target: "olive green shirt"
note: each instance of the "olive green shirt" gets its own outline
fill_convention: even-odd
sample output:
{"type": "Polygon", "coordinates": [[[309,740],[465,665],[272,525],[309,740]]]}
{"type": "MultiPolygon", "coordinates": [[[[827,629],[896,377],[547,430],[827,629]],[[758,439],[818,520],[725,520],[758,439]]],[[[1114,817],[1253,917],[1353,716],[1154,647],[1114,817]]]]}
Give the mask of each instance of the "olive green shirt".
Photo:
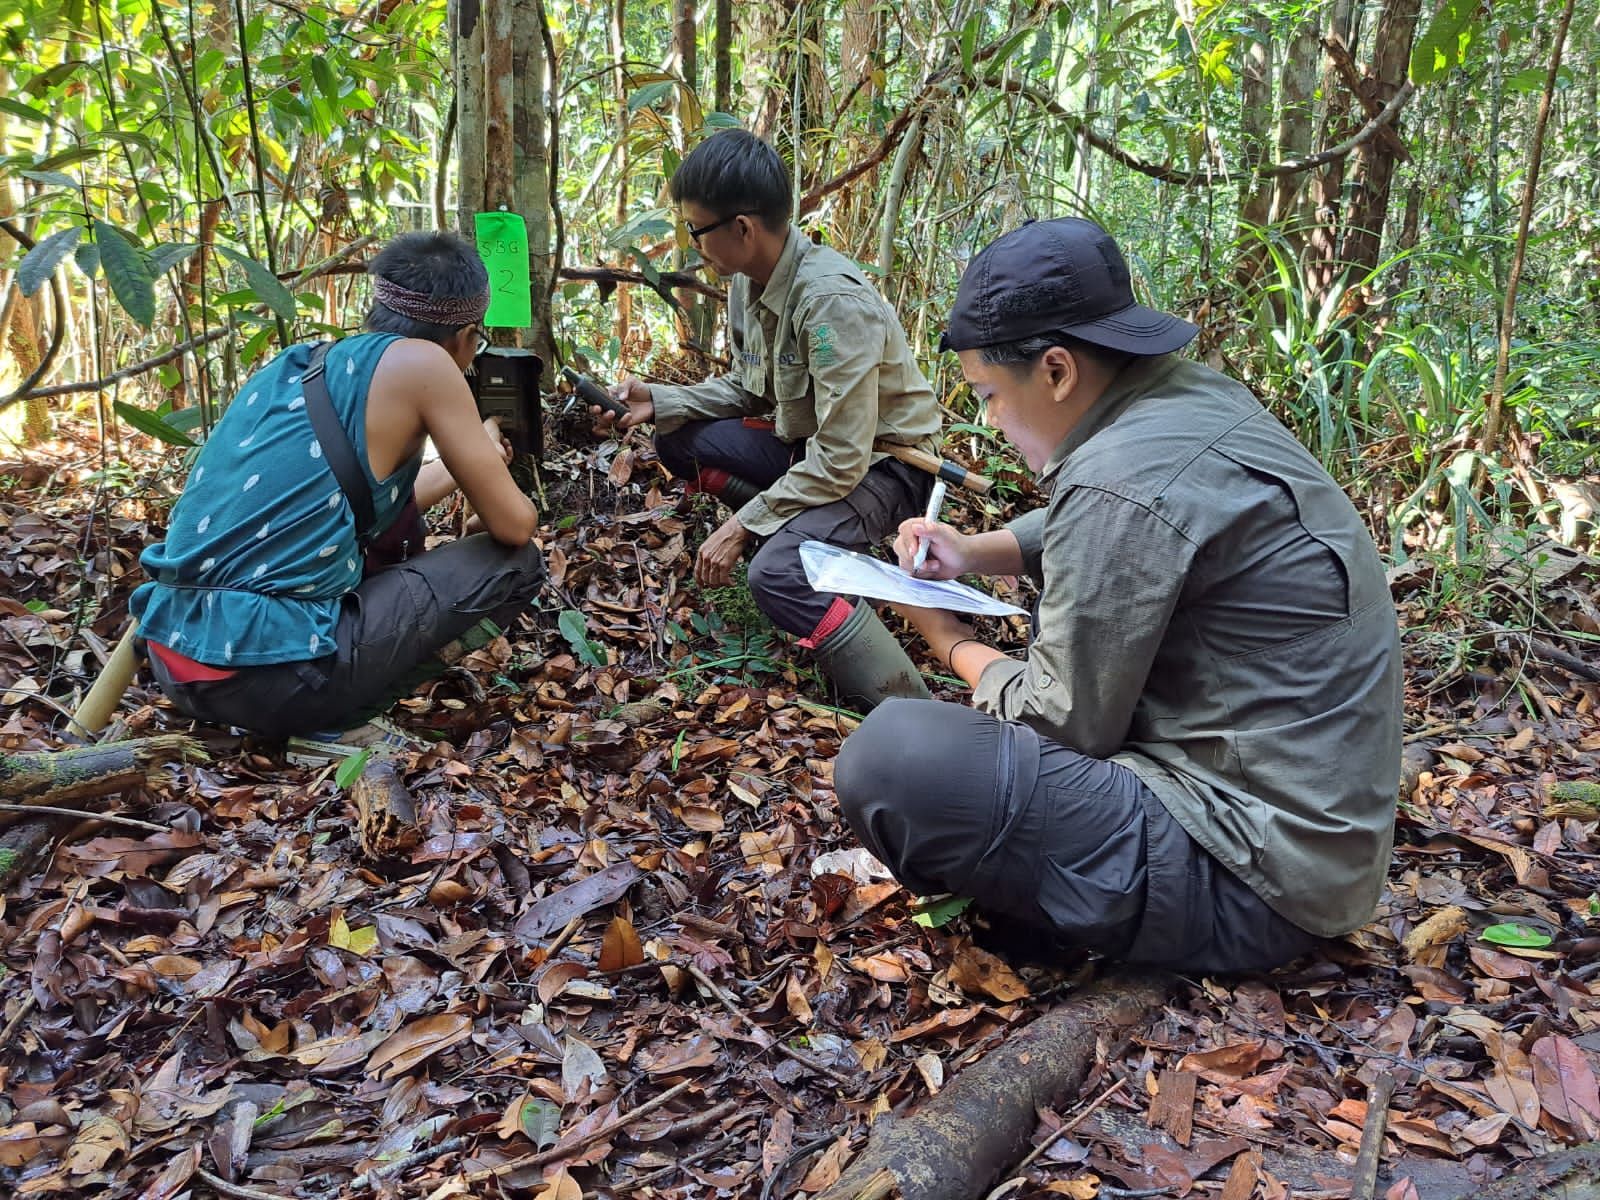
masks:
{"type": "Polygon", "coordinates": [[[1282,916],[1316,935],[1335,936],[1371,919],[1390,860],[1401,755],[1401,674],[1396,617],[1379,556],[1355,507],[1309,453],[1240,385],[1201,365],[1169,355],[1133,361],[1054,453],[1041,475],[1051,490],[1047,505],[1011,523],[1027,567],[1042,587],[1036,635],[1024,661],[1000,659],[986,667],[975,693],[978,708],[1021,722],[1083,753],[1131,767],[1195,840],[1282,916]]]}
{"type": "Polygon", "coordinates": [[[797,513],[843,499],[859,485],[871,464],[885,456],[872,450],[875,438],[936,451],[940,417],[933,391],[918,367],[896,314],[853,262],[828,247],[815,245],[794,225],[766,288],[757,288],[746,275],[733,276],[728,298],[733,372],[692,386],[652,386],[657,428],[668,432],[691,420],[737,417],[771,417],[777,437],[787,442],[808,439],[805,457],[736,513],[743,527],[760,536],[772,535],[797,513]]]}

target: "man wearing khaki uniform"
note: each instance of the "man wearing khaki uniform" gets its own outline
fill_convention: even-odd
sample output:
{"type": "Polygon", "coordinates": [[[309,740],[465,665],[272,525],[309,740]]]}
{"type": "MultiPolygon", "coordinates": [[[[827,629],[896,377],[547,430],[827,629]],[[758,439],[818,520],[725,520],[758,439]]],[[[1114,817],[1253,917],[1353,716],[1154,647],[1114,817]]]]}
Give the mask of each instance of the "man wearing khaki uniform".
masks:
{"type": "Polygon", "coordinates": [[[881,543],[926,504],[932,478],[872,448],[876,439],[936,451],[940,417],[933,392],[916,365],[896,315],[854,263],[827,247],[815,245],[788,220],[790,189],[781,161],[770,146],[744,131],[727,130],[710,137],[687,156],[671,181],[671,192],[704,259],[728,277],[733,372],[690,387],[652,386],[630,379],[617,390],[631,409],[621,427],[655,421],[657,453],[673,474],[724,501],[734,512],[700,549],[695,576],[703,586],[725,586],[748,544],[760,541],[747,573],[753,598],[770,619],[812,650],[843,698],[870,706],[889,696],[927,697],[919,673],[867,603],[810,589],[797,550],[808,539],[860,551],[881,543]]]}
{"type": "Polygon", "coordinates": [[[858,837],[914,892],[959,892],[1038,949],[1056,941],[1192,973],[1268,968],[1371,919],[1389,864],[1400,762],[1402,701],[1398,629],[1382,563],[1359,513],[1314,458],[1238,383],[1175,353],[1198,332],[1190,323],[1135,303],[1126,262],[1111,236],[1089,221],[1067,218],[1031,223],[994,241],[966,269],[944,340],[998,427],[1049,491],[1049,502],[999,530],[974,535],[916,517],[903,526],[895,549],[909,571],[918,541],[928,544],[922,576],[1028,573],[1041,583],[1033,640],[1023,658],[1006,656],[956,613],[906,610],[935,657],[974,687],[972,706],[897,700],[880,706],[845,743],[834,769],[839,804],[858,837]]]}

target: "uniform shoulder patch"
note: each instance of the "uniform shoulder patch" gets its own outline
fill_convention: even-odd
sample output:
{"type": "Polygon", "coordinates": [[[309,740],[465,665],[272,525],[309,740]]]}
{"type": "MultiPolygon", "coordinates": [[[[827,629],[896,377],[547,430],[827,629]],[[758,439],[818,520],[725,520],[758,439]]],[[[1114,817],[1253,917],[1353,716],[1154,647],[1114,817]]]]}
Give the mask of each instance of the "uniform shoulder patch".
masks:
{"type": "Polygon", "coordinates": [[[824,366],[832,364],[838,358],[833,332],[830,326],[824,323],[816,326],[812,332],[811,359],[813,366],[824,366]]]}

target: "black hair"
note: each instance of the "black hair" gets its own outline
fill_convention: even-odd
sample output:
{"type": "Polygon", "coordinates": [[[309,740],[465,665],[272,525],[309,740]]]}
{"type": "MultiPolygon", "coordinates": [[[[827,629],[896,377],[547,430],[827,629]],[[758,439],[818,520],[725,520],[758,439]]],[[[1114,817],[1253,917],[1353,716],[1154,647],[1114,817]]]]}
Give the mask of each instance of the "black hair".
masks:
{"type": "MultiPolygon", "coordinates": [[[[407,289],[440,299],[467,299],[483,295],[489,288],[488,273],[475,246],[457,233],[447,231],[405,233],[391,240],[370,262],[367,273],[383,277],[407,289]]],[[[374,298],[365,321],[366,330],[443,343],[454,337],[466,325],[446,326],[402,316],[374,298]]]]}
{"type": "Polygon", "coordinates": [[[1102,346],[1065,333],[1051,333],[1032,336],[1013,342],[996,344],[979,348],[979,358],[984,364],[1004,366],[1019,371],[1036,363],[1052,348],[1058,346],[1070,352],[1090,359],[1104,368],[1117,369],[1139,355],[1102,346]]]}
{"type": "Polygon", "coordinates": [[[779,155],[770,144],[743,129],[723,129],[704,140],[686,155],[669,181],[669,192],[674,203],[692,202],[708,210],[720,219],[743,213],[757,217],[768,230],[775,232],[787,228],[791,211],[791,180],[779,155]]]}

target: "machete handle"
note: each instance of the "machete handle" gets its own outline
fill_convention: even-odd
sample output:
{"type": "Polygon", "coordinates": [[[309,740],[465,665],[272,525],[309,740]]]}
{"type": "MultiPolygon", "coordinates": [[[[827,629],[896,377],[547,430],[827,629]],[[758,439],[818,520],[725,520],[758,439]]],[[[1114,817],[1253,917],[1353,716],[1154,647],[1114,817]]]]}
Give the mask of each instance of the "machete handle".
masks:
{"type": "Polygon", "coordinates": [[[593,379],[576,371],[570,367],[562,367],[562,373],[577,395],[589,404],[610,412],[619,417],[628,415],[629,410],[628,406],[613,396],[593,379]]]}

